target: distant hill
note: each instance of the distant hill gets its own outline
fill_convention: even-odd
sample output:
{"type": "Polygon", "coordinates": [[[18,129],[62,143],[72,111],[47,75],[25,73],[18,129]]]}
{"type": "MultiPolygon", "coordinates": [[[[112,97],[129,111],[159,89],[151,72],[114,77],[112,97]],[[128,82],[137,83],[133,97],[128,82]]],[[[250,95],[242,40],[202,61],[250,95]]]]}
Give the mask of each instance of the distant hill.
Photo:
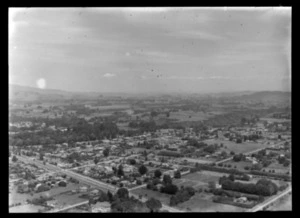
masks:
{"type": "MultiPolygon", "coordinates": [[[[73,99],[96,99],[104,96],[108,97],[119,96],[137,96],[136,94],[116,93],[108,93],[86,92],[70,92],[61,90],[49,89],[41,89],[32,87],[28,87],[19,85],[15,85],[9,84],[9,100],[24,101],[24,102],[37,101],[61,101],[73,99]]],[[[225,99],[234,101],[245,102],[257,102],[275,104],[280,104],[284,103],[289,104],[291,103],[291,92],[273,91],[262,91],[258,92],[248,91],[241,92],[237,92],[217,93],[206,95],[218,99],[225,99]]]]}
{"type": "Polygon", "coordinates": [[[255,92],[251,94],[247,94],[239,96],[238,96],[231,98],[237,101],[248,102],[258,102],[274,104],[290,104],[291,102],[291,92],[275,91],[263,91],[259,92],[255,92]]]}

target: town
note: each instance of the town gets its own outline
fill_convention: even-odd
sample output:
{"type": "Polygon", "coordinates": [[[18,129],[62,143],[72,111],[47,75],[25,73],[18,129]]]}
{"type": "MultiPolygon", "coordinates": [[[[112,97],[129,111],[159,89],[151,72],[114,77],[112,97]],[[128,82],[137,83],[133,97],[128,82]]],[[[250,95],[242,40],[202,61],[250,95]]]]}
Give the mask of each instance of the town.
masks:
{"type": "MultiPolygon", "coordinates": [[[[51,106],[45,109],[41,105],[27,104],[21,109],[19,104],[11,106],[20,108],[16,111],[12,110],[10,126],[9,166],[10,190],[10,211],[21,211],[25,208],[30,211],[41,212],[134,212],[166,211],[175,212],[248,211],[267,210],[281,198],[291,193],[291,130],[290,113],[287,108],[266,107],[256,111],[250,116],[242,116],[247,112],[240,110],[241,115],[234,118],[240,120],[233,125],[221,125],[226,116],[231,117],[230,113],[224,113],[218,120],[218,107],[213,104],[206,106],[207,113],[216,113],[213,117],[195,123],[190,117],[201,118],[200,112],[183,109],[172,108],[172,104],[165,105],[168,111],[147,107],[136,109],[133,103],[130,111],[126,104],[123,109],[119,102],[127,101],[114,99],[110,102],[118,102],[117,108],[110,107],[110,116],[100,110],[99,114],[105,114],[96,119],[92,116],[94,112],[83,102],[77,106],[72,103],[72,114],[69,114],[69,105],[51,106]],[[174,113],[187,113],[184,121],[175,121],[171,118],[174,113]],[[49,118],[52,113],[62,113],[61,117],[49,118]],[[47,114],[46,118],[40,116],[38,110],[42,110],[41,115],[47,114]],[[84,119],[80,114],[84,109],[84,119]],[[96,140],[86,140],[87,136],[96,140]],[[20,115],[23,110],[27,111],[24,115],[20,115]]],[[[165,104],[162,100],[159,104],[165,104]]]]}
{"type": "Polygon", "coordinates": [[[9,62],[8,141],[9,213],[189,213],[249,213],[263,211],[292,211],[292,142],[291,49],[291,7],[167,7],[18,7],[9,7],[9,62]]]}

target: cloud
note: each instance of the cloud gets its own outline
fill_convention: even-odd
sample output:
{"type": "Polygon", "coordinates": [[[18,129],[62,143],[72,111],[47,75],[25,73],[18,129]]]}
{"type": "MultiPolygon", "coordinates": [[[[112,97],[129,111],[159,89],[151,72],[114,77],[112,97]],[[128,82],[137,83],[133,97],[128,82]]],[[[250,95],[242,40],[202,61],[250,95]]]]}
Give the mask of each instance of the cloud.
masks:
{"type": "Polygon", "coordinates": [[[208,32],[200,31],[191,30],[189,31],[183,31],[176,33],[177,35],[178,37],[178,35],[182,37],[196,39],[214,40],[220,40],[224,38],[219,35],[216,35],[208,32]]]}
{"type": "Polygon", "coordinates": [[[102,76],[108,78],[115,77],[116,75],[111,73],[107,73],[102,76]]]}

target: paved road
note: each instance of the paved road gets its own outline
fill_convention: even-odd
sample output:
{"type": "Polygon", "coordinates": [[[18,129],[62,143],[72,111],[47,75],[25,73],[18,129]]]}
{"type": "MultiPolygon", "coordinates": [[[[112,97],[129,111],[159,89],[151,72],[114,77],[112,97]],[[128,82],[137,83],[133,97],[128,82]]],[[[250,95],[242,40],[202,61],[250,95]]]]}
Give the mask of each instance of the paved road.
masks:
{"type": "Polygon", "coordinates": [[[72,205],[68,206],[64,208],[54,210],[48,211],[46,212],[49,213],[56,213],[68,210],[79,206],[84,205],[89,203],[88,199],[87,201],[85,201],[72,205]]]}
{"type": "Polygon", "coordinates": [[[262,210],[263,208],[276,201],[277,200],[290,192],[291,192],[291,187],[288,187],[287,190],[286,190],[280,194],[272,197],[266,201],[261,204],[258,205],[249,210],[248,212],[254,212],[262,210]]]}

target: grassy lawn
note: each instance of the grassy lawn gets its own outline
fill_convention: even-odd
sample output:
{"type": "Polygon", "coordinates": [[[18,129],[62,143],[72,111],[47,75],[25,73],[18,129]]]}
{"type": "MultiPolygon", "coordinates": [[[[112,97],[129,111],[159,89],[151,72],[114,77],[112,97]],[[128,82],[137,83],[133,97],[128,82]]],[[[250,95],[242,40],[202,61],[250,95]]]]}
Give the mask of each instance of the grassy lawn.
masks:
{"type": "Polygon", "coordinates": [[[196,193],[192,198],[185,202],[181,203],[176,206],[179,209],[186,210],[192,212],[243,212],[244,210],[243,208],[235,207],[235,206],[217,203],[212,202],[212,198],[213,196],[212,194],[202,193],[196,193]]]}

